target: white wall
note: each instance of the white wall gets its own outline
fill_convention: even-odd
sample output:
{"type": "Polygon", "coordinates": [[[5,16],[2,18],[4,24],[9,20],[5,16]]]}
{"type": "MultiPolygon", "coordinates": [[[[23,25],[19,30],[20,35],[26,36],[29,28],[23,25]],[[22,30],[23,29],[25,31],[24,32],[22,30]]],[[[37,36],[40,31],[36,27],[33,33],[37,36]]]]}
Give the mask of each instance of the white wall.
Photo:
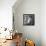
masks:
{"type": "Polygon", "coordinates": [[[12,28],[12,8],[13,4],[17,1],[15,0],[0,0],[0,27],[6,27],[10,29],[12,28]]]}
{"type": "Polygon", "coordinates": [[[46,46],[46,0],[42,0],[41,3],[41,34],[42,46],[46,46]]]}
{"type": "MultiPolygon", "coordinates": [[[[36,46],[41,46],[41,35],[40,32],[41,32],[41,28],[40,28],[41,26],[40,24],[41,24],[41,21],[40,20],[42,20],[40,18],[41,17],[41,1],[40,0],[23,0],[23,2],[22,3],[20,3],[20,5],[17,8],[15,7],[16,9],[13,8],[13,11],[14,11],[14,19],[15,19],[15,29],[17,29],[18,30],[18,32],[22,32],[23,33],[23,36],[25,38],[31,39],[35,41],[36,46]],[[23,14],[33,14],[34,13],[35,14],[35,25],[34,26],[25,26],[23,25],[23,14]]],[[[14,5],[15,6],[15,5],[14,5]]]]}

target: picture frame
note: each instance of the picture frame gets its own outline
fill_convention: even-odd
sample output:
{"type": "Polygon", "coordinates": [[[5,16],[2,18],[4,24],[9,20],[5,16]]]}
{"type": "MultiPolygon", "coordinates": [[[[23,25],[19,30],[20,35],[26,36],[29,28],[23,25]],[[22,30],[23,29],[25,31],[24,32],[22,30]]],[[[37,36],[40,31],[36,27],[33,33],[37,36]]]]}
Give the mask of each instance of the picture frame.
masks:
{"type": "Polygon", "coordinates": [[[23,25],[33,25],[31,26],[35,25],[35,14],[23,14],[23,25]]]}

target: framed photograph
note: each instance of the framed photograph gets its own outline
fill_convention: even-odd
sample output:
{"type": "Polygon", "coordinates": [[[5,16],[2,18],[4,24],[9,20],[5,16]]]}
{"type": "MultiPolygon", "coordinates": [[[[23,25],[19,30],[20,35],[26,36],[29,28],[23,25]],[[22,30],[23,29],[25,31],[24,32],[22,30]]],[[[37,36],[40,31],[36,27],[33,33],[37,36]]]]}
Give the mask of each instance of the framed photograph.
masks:
{"type": "Polygon", "coordinates": [[[23,25],[34,25],[35,23],[35,17],[34,16],[36,15],[32,14],[23,14],[23,25]]]}

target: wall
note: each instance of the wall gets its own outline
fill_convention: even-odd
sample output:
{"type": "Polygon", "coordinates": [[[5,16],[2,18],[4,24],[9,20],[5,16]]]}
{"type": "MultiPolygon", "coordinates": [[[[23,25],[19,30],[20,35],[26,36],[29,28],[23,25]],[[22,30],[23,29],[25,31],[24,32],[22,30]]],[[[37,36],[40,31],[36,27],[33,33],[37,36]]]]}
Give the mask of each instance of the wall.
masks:
{"type": "MultiPolygon", "coordinates": [[[[41,33],[40,35],[41,29],[41,24],[40,26],[41,22],[40,24],[41,20],[40,22],[41,18],[40,20],[41,16],[41,12],[40,14],[41,10],[41,1],[39,0],[23,0],[23,3],[22,1],[18,7],[13,7],[14,16],[15,22],[14,21],[15,27],[15,28],[18,32],[22,32],[23,34],[24,39],[27,39],[25,38],[29,39],[34,40],[36,45],[37,46],[41,46],[41,33]],[[23,14],[33,14],[34,12],[35,16],[35,25],[33,26],[24,26],[23,23],[23,14]]],[[[16,6],[15,4],[14,6],[16,6]]]]}
{"type": "Polygon", "coordinates": [[[41,36],[42,46],[46,46],[46,0],[42,0],[41,3],[41,36]]]}
{"type": "Polygon", "coordinates": [[[10,29],[12,28],[12,8],[13,4],[17,1],[15,0],[0,0],[0,27],[6,27],[10,29]]]}

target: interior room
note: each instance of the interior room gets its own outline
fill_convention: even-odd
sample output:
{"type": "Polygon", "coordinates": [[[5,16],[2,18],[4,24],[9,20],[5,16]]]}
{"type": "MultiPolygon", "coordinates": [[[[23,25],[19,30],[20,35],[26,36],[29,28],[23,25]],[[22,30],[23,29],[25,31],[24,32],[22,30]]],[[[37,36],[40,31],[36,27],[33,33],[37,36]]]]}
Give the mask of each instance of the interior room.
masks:
{"type": "Polygon", "coordinates": [[[0,0],[0,46],[46,46],[46,1],[44,0],[0,0]]]}

